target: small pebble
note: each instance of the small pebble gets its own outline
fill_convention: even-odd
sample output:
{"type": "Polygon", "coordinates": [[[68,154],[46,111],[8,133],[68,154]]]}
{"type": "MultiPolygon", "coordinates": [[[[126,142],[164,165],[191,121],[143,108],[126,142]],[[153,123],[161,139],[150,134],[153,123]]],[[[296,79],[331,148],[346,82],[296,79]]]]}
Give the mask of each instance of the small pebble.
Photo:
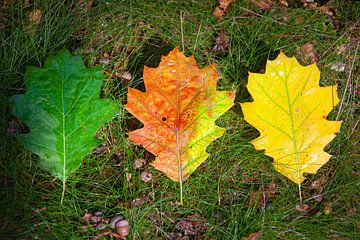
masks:
{"type": "Polygon", "coordinates": [[[132,76],[130,72],[129,71],[125,71],[127,72],[119,73],[115,74],[120,78],[125,79],[123,80],[130,81],[132,78],[132,76]]]}
{"type": "Polygon", "coordinates": [[[83,221],[90,221],[92,216],[93,216],[92,213],[86,211],[84,214],[83,218],[82,216],[83,221]]]}
{"type": "Polygon", "coordinates": [[[349,209],[348,210],[348,215],[350,216],[354,216],[357,212],[357,208],[351,208],[349,209]]]}
{"type": "Polygon", "coordinates": [[[311,208],[312,207],[306,204],[299,204],[295,206],[296,211],[304,213],[309,211],[311,208]]]}
{"type": "Polygon", "coordinates": [[[319,180],[316,180],[312,182],[310,186],[310,189],[317,189],[321,188],[321,184],[319,180]]]}

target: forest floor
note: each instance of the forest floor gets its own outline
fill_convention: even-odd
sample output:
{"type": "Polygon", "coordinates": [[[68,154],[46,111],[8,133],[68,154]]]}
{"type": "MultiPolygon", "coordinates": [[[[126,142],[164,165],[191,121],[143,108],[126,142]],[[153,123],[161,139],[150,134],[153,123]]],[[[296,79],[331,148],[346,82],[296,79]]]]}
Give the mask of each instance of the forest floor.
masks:
{"type": "Polygon", "coordinates": [[[335,240],[360,239],[360,213],[359,106],[359,81],[360,4],[350,0],[314,1],[235,0],[222,16],[214,16],[213,12],[219,3],[215,0],[187,1],[134,0],[122,1],[45,1],[3,1],[0,11],[0,99],[1,103],[0,186],[0,239],[115,239],[114,229],[101,229],[113,215],[120,215],[130,223],[127,239],[329,239],[335,240]],[[225,134],[208,147],[209,157],[184,184],[184,206],[179,206],[179,185],[149,165],[139,169],[134,169],[134,161],[141,158],[150,163],[155,157],[140,146],[135,146],[127,140],[127,133],[143,125],[124,109],[128,87],[143,87],[142,71],[144,66],[157,67],[162,55],[166,55],[176,46],[188,56],[193,55],[201,68],[214,62],[221,76],[217,87],[222,90],[236,90],[235,106],[217,120],[217,124],[228,129],[225,134]],[[64,204],[60,204],[62,182],[40,169],[38,157],[24,149],[16,139],[13,127],[18,120],[11,115],[8,97],[25,91],[24,74],[26,66],[43,66],[45,59],[66,47],[74,54],[82,56],[87,67],[103,64],[105,77],[101,97],[118,100],[120,109],[116,118],[101,128],[96,135],[105,141],[83,160],[83,164],[67,181],[64,204]],[[261,151],[256,151],[250,142],[260,134],[245,121],[239,103],[252,100],[246,89],[248,72],[264,72],[266,59],[274,59],[281,50],[288,56],[294,56],[304,65],[316,62],[321,72],[321,86],[337,84],[340,103],[327,118],[342,120],[341,131],[325,150],[333,156],[315,175],[309,175],[302,187],[303,200],[299,199],[298,186],[276,171],[270,158],[261,151]],[[141,174],[145,169],[153,175],[149,182],[142,181],[141,174]],[[102,219],[91,218],[95,214],[102,214],[102,219]]]}

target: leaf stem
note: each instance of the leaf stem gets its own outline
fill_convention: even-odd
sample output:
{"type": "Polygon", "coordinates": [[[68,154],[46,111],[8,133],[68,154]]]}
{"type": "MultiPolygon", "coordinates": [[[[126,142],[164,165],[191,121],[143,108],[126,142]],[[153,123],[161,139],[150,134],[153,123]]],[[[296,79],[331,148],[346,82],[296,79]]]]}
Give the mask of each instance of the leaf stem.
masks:
{"type": "Polygon", "coordinates": [[[65,192],[66,185],[66,181],[64,179],[62,186],[62,190],[61,201],[61,205],[63,205],[65,192]]]}
{"type": "Polygon", "coordinates": [[[182,44],[182,50],[184,53],[184,40],[183,25],[183,11],[180,11],[180,18],[181,30],[182,44]]]}

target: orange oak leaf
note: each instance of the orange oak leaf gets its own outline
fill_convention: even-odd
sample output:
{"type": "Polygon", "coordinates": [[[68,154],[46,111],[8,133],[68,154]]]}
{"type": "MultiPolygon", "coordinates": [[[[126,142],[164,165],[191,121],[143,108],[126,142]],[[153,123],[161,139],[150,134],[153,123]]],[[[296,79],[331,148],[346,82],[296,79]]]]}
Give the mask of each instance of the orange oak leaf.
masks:
{"type": "Polygon", "coordinates": [[[176,48],[166,56],[162,57],[160,65],[156,68],[150,68],[145,66],[143,75],[146,88],[146,93],[132,88],[128,88],[128,102],[125,107],[129,112],[135,116],[144,124],[143,128],[130,132],[129,137],[136,144],[140,144],[157,157],[150,165],[163,172],[174,181],[182,183],[209,155],[206,151],[206,147],[214,140],[220,137],[224,133],[225,129],[217,126],[214,121],[233,106],[235,91],[216,91],[216,83],[219,75],[215,69],[215,64],[199,69],[193,56],[187,57],[176,48]]]}

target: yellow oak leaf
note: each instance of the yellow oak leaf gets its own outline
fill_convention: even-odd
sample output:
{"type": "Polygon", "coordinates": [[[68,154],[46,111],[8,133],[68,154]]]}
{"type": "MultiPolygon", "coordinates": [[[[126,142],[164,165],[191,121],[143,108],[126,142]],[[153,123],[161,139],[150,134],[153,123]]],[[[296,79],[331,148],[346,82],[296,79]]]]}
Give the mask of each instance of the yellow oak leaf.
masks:
{"type": "Polygon", "coordinates": [[[245,120],[252,125],[260,132],[260,136],[251,142],[257,150],[265,150],[265,154],[273,158],[273,164],[276,170],[300,186],[305,178],[302,174],[307,173],[315,174],[319,168],[329,160],[330,155],[322,149],[333,139],[340,128],[341,121],[330,121],[326,119],[328,114],[338,104],[337,85],[325,87],[319,87],[320,72],[316,64],[301,66],[294,57],[288,58],[283,52],[275,60],[266,62],[266,72],[262,74],[250,73],[247,88],[255,101],[241,104],[245,120]]]}
{"type": "Polygon", "coordinates": [[[130,132],[129,137],[136,144],[140,144],[157,157],[150,165],[163,172],[171,179],[180,183],[180,187],[182,190],[182,181],[187,179],[190,175],[209,155],[206,151],[206,147],[213,141],[221,136],[225,130],[215,124],[215,120],[233,106],[235,92],[229,91],[216,91],[216,85],[219,75],[215,69],[215,64],[199,69],[193,56],[187,57],[176,48],[166,56],[162,57],[160,64],[157,68],[144,67],[143,75],[146,89],[146,93],[132,88],[128,88],[128,101],[125,107],[129,112],[135,116],[144,124],[143,128],[130,132]]]}

